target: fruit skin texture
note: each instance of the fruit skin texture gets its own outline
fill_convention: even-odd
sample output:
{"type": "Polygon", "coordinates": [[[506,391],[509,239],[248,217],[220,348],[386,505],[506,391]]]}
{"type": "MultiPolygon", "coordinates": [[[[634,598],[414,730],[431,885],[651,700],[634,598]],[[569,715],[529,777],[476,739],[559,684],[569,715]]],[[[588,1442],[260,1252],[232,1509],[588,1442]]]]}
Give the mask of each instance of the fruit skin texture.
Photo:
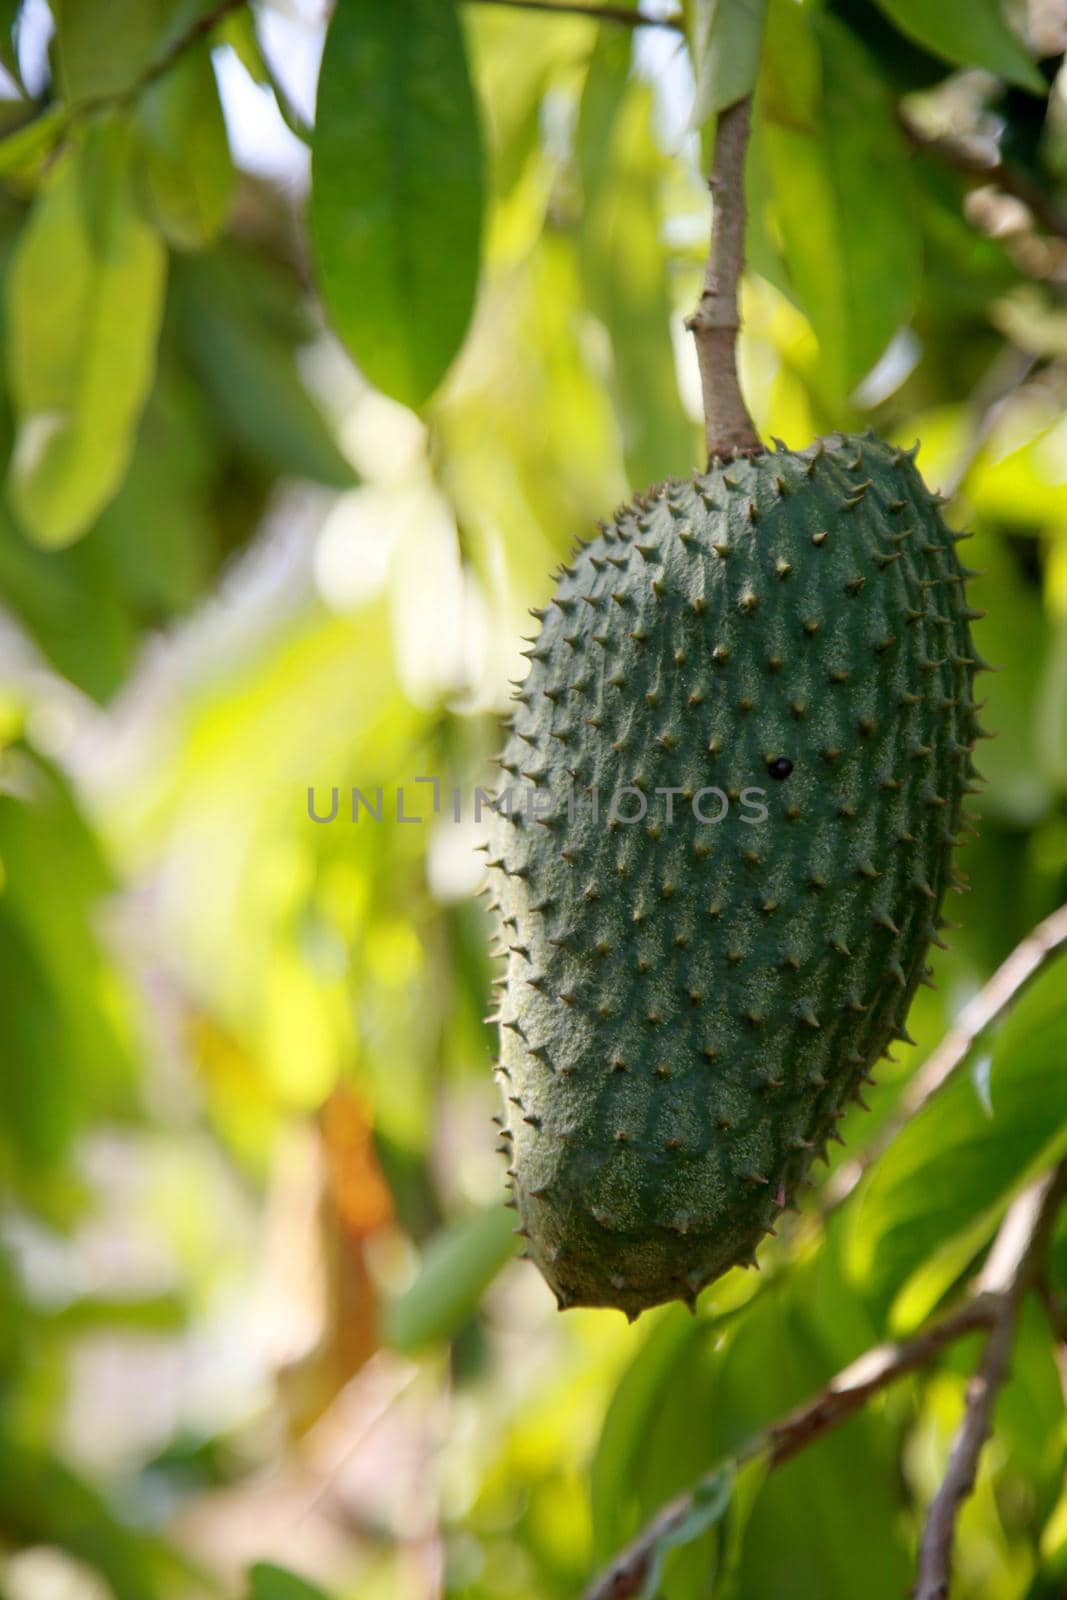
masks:
{"type": "MultiPolygon", "coordinates": [[[[672,480],[623,508],[562,572],[533,650],[501,762],[513,801],[493,818],[488,873],[508,957],[501,998],[502,1140],[521,1234],[561,1306],[616,1306],[632,1317],[663,1300],[687,1300],[734,1264],[749,1264],[879,1058],[904,1028],[939,916],[973,775],[975,654],[956,541],[908,454],[866,435],[716,465],[691,481],[672,480]],[[690,800],[709,785],[729,797],[722,822],[697,822],[690,800]],[[765,821],[740,799],[748,788],[764,790],[765,821]],[[674,789],[673,822],[658,788],[674,789]],[[600,791],[600,818],[593,818],[590,786],[600,791]]],[[[712,820],[723,808],[713,794],[697,803],[712,820]]]]}

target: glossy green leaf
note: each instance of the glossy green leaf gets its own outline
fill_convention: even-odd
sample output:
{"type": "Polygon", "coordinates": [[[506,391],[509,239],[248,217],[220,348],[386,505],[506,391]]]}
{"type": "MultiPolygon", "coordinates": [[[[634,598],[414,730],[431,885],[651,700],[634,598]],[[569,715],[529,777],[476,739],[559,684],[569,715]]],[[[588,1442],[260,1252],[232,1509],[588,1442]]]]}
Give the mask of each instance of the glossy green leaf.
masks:
{"type": "Polygon", "coordinates": [[[896,331],[912,315],[920,283],[921,252],[909,175],[909,157],[892,102],[871,61],[847,30],[831,17],[821,17],[817,29],[818,61],[810,34],[768,30],[767,52],[774,56],[773,83],[821,81],[821,95],[813,116],[780,95],[761,98],[763,155],[773,184],[773,207],[793,291],[813,327],[820,347],[819,380],[840,402],[880,357],[896,331]]]}
{"type": "Polygon", "coordinates": [[[225,220],[232,197],[235,177],[208,44],[203,42],[187,52],[139,98],[136,119],[139,152],[150,209],[167,239],[179,249],[200,249],[216,237],[225,220]]]}
{"type": "Polygon", "coordinates": [[[912,1325],[925,1316],[989,1236],[1013,1191],[1067,1146],[1067,1076],[1063,1069],[1067,1043],[1067,959],[1061,956],[1037,978],[991,1041],[977,1046],[971,1067],[958,1073],[932,1102],[904,1128],[874,1168],[850,1208],[849,1268],[876,1302],[886,1307],[897,1298],[896,1326],[912,1325]]]}
{"type": "Polygon", "coordinates": [[[608,330],[612,360],[608,381],[617,414],[628,478],[638,488],[688,468],[694,458],[695,430],[683,410],[678,391],[670,327],[672,309],[667,290],[667,255],[661,235],[661,161],[651,129],[651,98],[648,88],[629,80],[630,40],[618,33],[603,33],[592,56],[583,94],[576,149],[586,202],[580,248],[583,279],[590,307],[608,330]]]}
{"type": "Polygon", "coordinates": [[[518,1252],[514,1212],[498,1205],[448,1226],[429,1242],[416,1282],[390,1305],[385,1315],[383,1331],[388,1344],[409,1355],[453,1336],[476,1311],[482,1296],[501,1268],[518,1252]]]}
{"type": "Polygon", "coordinates": [[[333,12],[322,61],[312,153],[311,234],[320,286],[331,322],[368,379],[388,394],[412,406],[421,405],[437,387],[459,349],[472,313],[478,278],[483,197],[481,133],[457,10],[453,0],[346,0],[333,12]]]}
{"type": "Polygon", "coordinates": [[[7,281],[8,363],[17,427],[8,485],[11,502],[24,529],[41,544],[55,548],[77,538],[117,490],[128,467],[139,416],[153,379],[166,268],[164,245],[137,211],[131,189],[126,128],[119,122],[97,123],[88,141],[68,153],[42,191],[17,246],[7,281]]]}
{"type": "Polygon", "coordinates": [[[766,0],[693,0],[688,12],[688,30],[696,84],[692,124],[697,128],[754,90],[759,71],[760,53],[766,15],[766,0]]]}
{"type": "Polygon", "coordinates": [[[325,1592],[294,1573],[272,1563],[261,1562],[253,1565],[249,1572],[249,1589],[248,1600],[327,1600],[325,1592]]]}
{"type": "Polygon", "coordinates": [[[944,0],[876,0],[880,7],[901,31],[947,62],[962,66],[981,67],[1013,83],[1043,95],[1047,93],[1047,85],[1018,37],[1005,22],[1001,0],[970,0],[963,6],[944,0]]]}

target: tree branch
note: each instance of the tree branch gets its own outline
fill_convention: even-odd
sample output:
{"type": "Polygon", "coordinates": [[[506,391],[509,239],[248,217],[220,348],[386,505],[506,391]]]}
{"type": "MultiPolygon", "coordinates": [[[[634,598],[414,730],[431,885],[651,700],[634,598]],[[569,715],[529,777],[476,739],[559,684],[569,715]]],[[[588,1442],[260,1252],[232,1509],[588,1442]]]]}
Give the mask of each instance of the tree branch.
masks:
{"type": "Polygon", "coordinates": [[[744,260],[745,215],[744,172],[752,98],[745,97],[719,114],[712,171],[709,184],[714,199],[711,239],[702,293],[696,309],[685,323],[695,340],[700,371],[706,427],[706,444],[709,459],[761,454],[763,449],[740,390],[736,361],[736,348],[739,325],[738,289],[744,260]]]}
{"type": "Polygon", "coordinates": [[[1067,903],[1038,924],[1010,954],[963,1012],[905,1089],[895,1111],[856,1160],[841,1168],[827,1187],[828,1209],[833,1209],[843,1201],[907,1122],[928,1104],[967,1059],[978,1039],[1012,1007],[1022,990],[1049,961],[1067,947],[1067,903]]]}
{"type": "MultiPolygon", "coordinates": [[[[1029,1188],[1009,1209],[984,1267],[970,1295],[958,1306],[909,1339],[872,1348],[829,1381],[815,1397],[763,1429],[740,1448],[734,1459],[740,1464],[765,1455],[771,1471],[855,1414],[870,1397],[907,1375],[926,1368],[949,1345],[977,1330],[990,1330],[988,1352],[1002,1327],[995,1354],[1005,1369],[1019,1302],[1028,1287],[1038,1278],[1049,1235],[1067,1186],[1066,1162],[1052,1176],[1029,1188]]],[[[694,1490],[672,1499],[587,1590],[585,1600],[630,1600],[640,1592],[658,1541],[682,1525],[694,1505],[694,1490]]],[[[991,1401],[1002,1378],[994,1371],[995,1384],[986,1384],[991,1401]]]]}
{"type": "Polygon", "coordinates": [[[661,18],[649,16],[622,6],[606,4],[601,5],[589,0],[474,0],[474,3],[492,4],[520,10],[576,15],[633,27],[656,27],[684,33],[681,17],[671,16],[661,18]]]}
{"type": "Polygon", "coordinates": [[[986,1271],[997,1270],[997,1253],[1005,1257],[1000,1269],[1007,1279],[998,1296],[998,1309],[979,1367],[968,1385],[963,1419],[954,1439],[944,1479],[929,1509],[920,1548],[915,1600],[948,1600],[956,1522],[961,1506],[973,1491],[982,1450],[990,1433],[997,1396],[1008,1376],[1021,1299],[1040,1274],[1052,1227],[1067,1190],[1067,1161],[1021,1195],[1008,1213],[992,1251],[986,1271]]]}

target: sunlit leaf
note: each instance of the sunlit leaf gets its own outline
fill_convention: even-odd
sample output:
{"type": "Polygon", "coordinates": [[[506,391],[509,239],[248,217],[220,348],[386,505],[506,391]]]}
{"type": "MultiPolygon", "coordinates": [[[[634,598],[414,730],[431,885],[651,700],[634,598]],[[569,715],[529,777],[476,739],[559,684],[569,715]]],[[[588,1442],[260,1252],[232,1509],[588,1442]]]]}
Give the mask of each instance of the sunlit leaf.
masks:
{"type": "Polygon", "coordinates": [[[165,251],[157,235],[138,214],[131,190],[127,131],[120,122],[98,122],[88,140],[67,155],[41,193],[19,241],[7,282],[8,362],[18,427],[8,483],[12,504],[25,529],[42,544],[55,547],[77,538],[116,491],[128,467],[138,418],[153,378],[165,276],[165,251]]]}
{"type": "Polygon", "coordinates": [[[762,151],[773,183],[773,204],[792,287],[820,342],[820,379],[840,401],[880,357],[896,331],[912,314],[920,282],[920,244],[909,177],[909,157],[892,103],[871,62],[849,32],[831,17],[822,17],[817,32],[819,68],[811,60],[812,38],[768,30],[768,53],[777,56],[773,82],[802,81],[821,69],[822,94],[813,123],[782,95],[764,97],[762,151]],[[782,54],[791,39],[801,54],[782,54]]]}
{"type": "Polygon", "coordinates": [[[420,405],[437,387],[460,347],[473,307],[478,275],[483,195],[481,135],[458,16],[453,0],[349,0],[334,9],[320,75],[312,157],[311,234],[323,297],[333,325],[368,378],[387,393],[410,405],[420,405]]]}

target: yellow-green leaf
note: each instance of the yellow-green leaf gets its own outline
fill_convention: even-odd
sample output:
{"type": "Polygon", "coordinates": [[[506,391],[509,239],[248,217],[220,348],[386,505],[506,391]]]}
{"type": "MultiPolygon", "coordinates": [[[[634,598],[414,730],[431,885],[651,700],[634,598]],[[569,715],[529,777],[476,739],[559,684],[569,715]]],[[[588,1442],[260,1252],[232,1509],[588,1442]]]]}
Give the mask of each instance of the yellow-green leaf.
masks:
{"type": "Polygon", "coordinates": [[[167,260],[161,240],[137,211],[130,184],[128,131],[120,122],[96,124],[88,140],[65,155],[40,193],[18,243],[8,278],[9,372],[17,428],[8,481],[10,502],[27,533],[42,545],[61,546],[77,538],[119,488],[128,466],[138,420],[153,380],[167,260]]]}

